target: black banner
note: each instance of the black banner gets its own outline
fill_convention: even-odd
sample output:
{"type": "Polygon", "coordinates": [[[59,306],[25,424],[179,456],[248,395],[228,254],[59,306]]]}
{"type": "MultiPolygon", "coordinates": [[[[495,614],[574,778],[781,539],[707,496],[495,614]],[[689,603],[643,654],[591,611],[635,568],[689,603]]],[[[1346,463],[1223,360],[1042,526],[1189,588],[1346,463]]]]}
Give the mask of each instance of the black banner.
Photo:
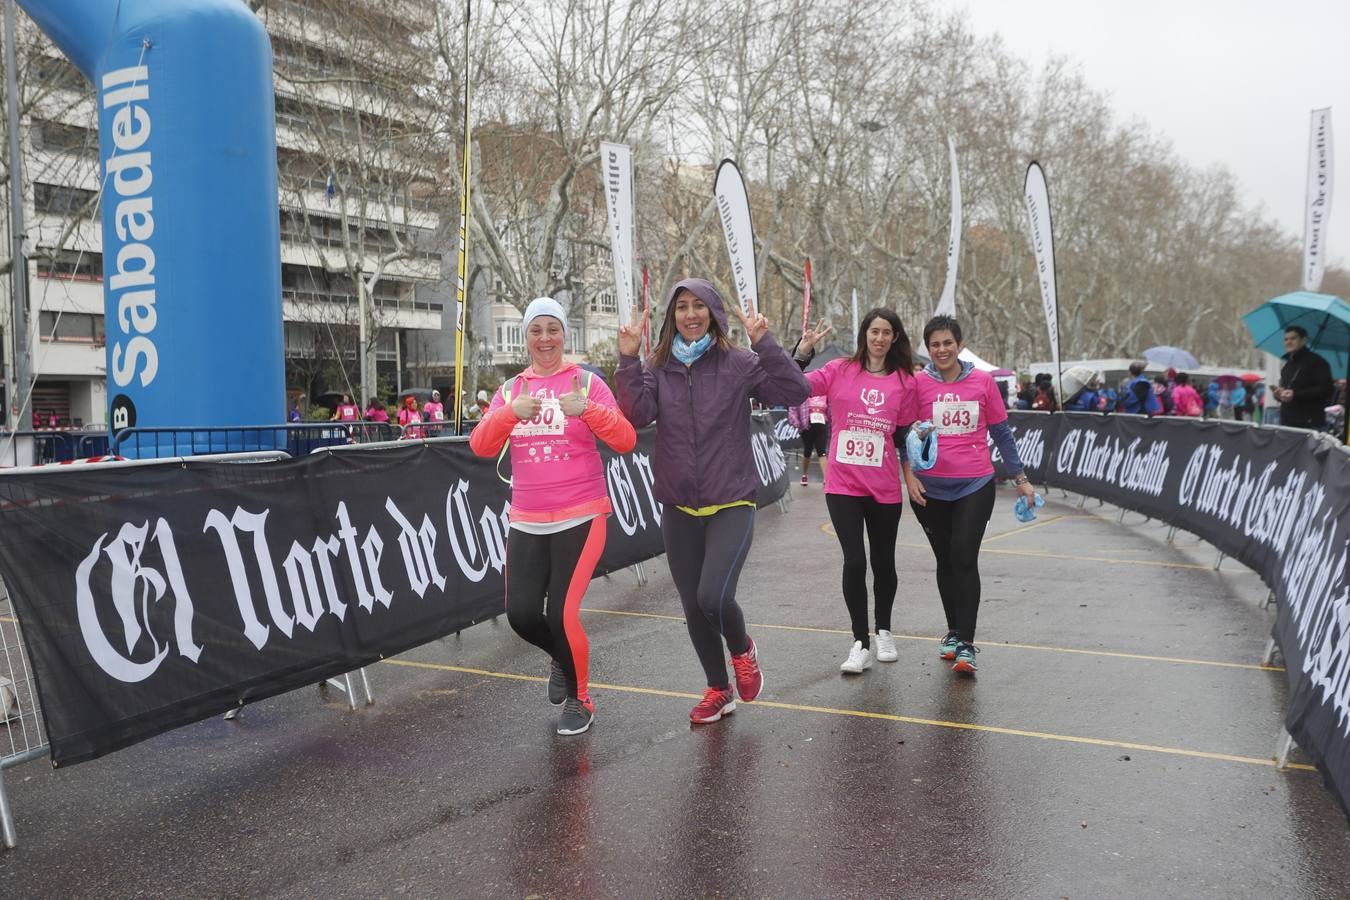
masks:
{"type": "Polygon", "coordinates": [[[1350,550],[1350,453],[1334,442],[1306,432],[1197,420],[1014,411],[1009,418],[1033,481],[1102,499],[1192,532],[1258,573],[1279,599],[1274,635],[1285,657],[1290,696],[1285,727],[1317,764],[1344,809],[1350,814],[1350,578],[1347,574],[1347,554],[1350,550]]]}
{"type": "Polygon", "coordinates": [[[770,412],[773,422],[774,432],[782,448],[786,451],[793,451],[800,452],[802,446],[801,433],[788,419],[788,411],[781,409],[775,409],[770,412]]]}
{"type": "MultiPolygon", "coordinates": [[[[80,762],[236,706],[320,681],[501,614],[509,489],[496,473],[496,461],[474,457],[463,440],[364,450],[357,448],[271,463],[192,462],[129,467],[71,466],[56,472],[13,472],[0,477],[0,570],[14,602],[37,682],[55,765],[80,762]]],[[[646,429],[632,454],[605,456],[607,481],[615,513],[608,520],[607,544],[597,575],[661,554],[660,507],[652,495],[652,430],[646,429]]],[[[751,433],[763,507],[787,491],[786,467],[768,416],[758,416],[751,433]]]]}

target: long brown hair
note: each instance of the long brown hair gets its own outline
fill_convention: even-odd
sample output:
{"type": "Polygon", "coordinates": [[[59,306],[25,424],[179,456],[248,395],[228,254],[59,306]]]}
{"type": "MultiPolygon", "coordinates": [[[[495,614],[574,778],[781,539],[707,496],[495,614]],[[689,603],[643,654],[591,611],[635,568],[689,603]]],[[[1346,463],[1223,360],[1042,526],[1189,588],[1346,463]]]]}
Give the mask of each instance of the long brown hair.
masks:
{"type": "Polygon", "coordinates": [[[907,374],[913,374],[913,356],[912,345],[898,316],[893,310],[882,308],[873,308],[862,318],[857,335],[857,348],[850,361],[858,364],[860,368],[866,369],[868,361],[867,332],[874,321],[879,318],[890,324],[896,337],[883,360],[887,375],[902,371],[907,374]]]}
{"type": "MultiPolygon", "coordinates": [[[[663,367],[671,358],[673,341],[678,330],[674,322],[674,311],[679,295],[677,294],[670,299],[664,321],[656,343],[651,352],[648,363],[652,369],[663,367]]],[[[730,339],[722,329],[716,315],[712,314],[712,310],[709,306],[709,326],[708,333],[713,337],[713,344],[719,349],[725,352],[733,348],[730,339]]],[[[685,289],[678,293],[686,293],[702,302],[692,291],[685,289]]]]}

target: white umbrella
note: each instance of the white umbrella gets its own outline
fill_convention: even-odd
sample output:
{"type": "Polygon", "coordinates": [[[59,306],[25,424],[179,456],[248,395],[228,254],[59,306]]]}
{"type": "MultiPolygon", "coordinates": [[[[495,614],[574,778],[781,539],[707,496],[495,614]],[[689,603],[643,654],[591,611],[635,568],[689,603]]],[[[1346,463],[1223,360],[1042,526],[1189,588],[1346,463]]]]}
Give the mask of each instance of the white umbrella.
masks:
{"type": "Polygon", "coordinates": [[[1062,396],[1065,401],[1071,398],[1092,381],[1095,376],[1093,370],[1085,366],[1073,366],[1063,373],[1061,386],[1062,396]]]}

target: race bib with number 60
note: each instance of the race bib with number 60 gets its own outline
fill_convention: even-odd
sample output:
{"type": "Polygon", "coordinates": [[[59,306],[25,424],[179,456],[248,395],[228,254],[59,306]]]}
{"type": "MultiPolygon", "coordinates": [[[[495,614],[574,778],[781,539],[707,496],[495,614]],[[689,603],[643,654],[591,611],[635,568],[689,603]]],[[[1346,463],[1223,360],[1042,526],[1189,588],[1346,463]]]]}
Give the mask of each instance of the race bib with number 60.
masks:
{"type": "Polygon", "coordinates": [[[566,419],[557,399],[542,399],[539,412],[530,419],[520,421],[514,428],[512,434],[517,437],[521,437],[545,435],[563,435],[566,419]]]}
{"type": "Polygon", "coordinates": [[[838,435],[835,453],[835,461],[843,464],[860,466],[879,467],[883,465],[883,454],[886,438],[879,432],[863,430],[844,430],[838,435]]]}
{"type": "Polygon", "coordinates": [[[979,401],[940,401],[933,404],[933,422],[939,435],[959,435],[972,433],[979,428],[979,401]]]}
{"type": "Polygon", "coordinates": [[[826,424],[826,417],[824,413],[814,411],[809,414],[809,422],[813,425],[822,425],[826,424]]]}

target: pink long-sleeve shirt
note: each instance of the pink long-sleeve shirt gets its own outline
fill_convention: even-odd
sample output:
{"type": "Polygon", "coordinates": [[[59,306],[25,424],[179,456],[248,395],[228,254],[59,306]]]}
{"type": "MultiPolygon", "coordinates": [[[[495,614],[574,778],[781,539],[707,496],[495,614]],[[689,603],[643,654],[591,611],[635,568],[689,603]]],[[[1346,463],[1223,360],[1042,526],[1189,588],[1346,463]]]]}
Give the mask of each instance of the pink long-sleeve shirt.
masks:
{"type": "Polygon", "coordinates": [[[530,367],[514,380],[513,399],[525,391],[542,401],[540,413],[530,420],[519,420],[504,399],[501,387],[497,390],[484,417],[470,435],[470,447],[479,456],[495,456],[509,438],[512,472],[511,521],[546,523],[612,512],[597,437],[619,453],[630,452],[636,444],[636,430],[619,411],[612,393],[602,378],[591,376],[588,395],[589,405],[582,417],[564,416],[557,398],[573,390],[577,378],[585,385],[586,373],[570,363],[555,373],[540,377],[530,367]]]}

